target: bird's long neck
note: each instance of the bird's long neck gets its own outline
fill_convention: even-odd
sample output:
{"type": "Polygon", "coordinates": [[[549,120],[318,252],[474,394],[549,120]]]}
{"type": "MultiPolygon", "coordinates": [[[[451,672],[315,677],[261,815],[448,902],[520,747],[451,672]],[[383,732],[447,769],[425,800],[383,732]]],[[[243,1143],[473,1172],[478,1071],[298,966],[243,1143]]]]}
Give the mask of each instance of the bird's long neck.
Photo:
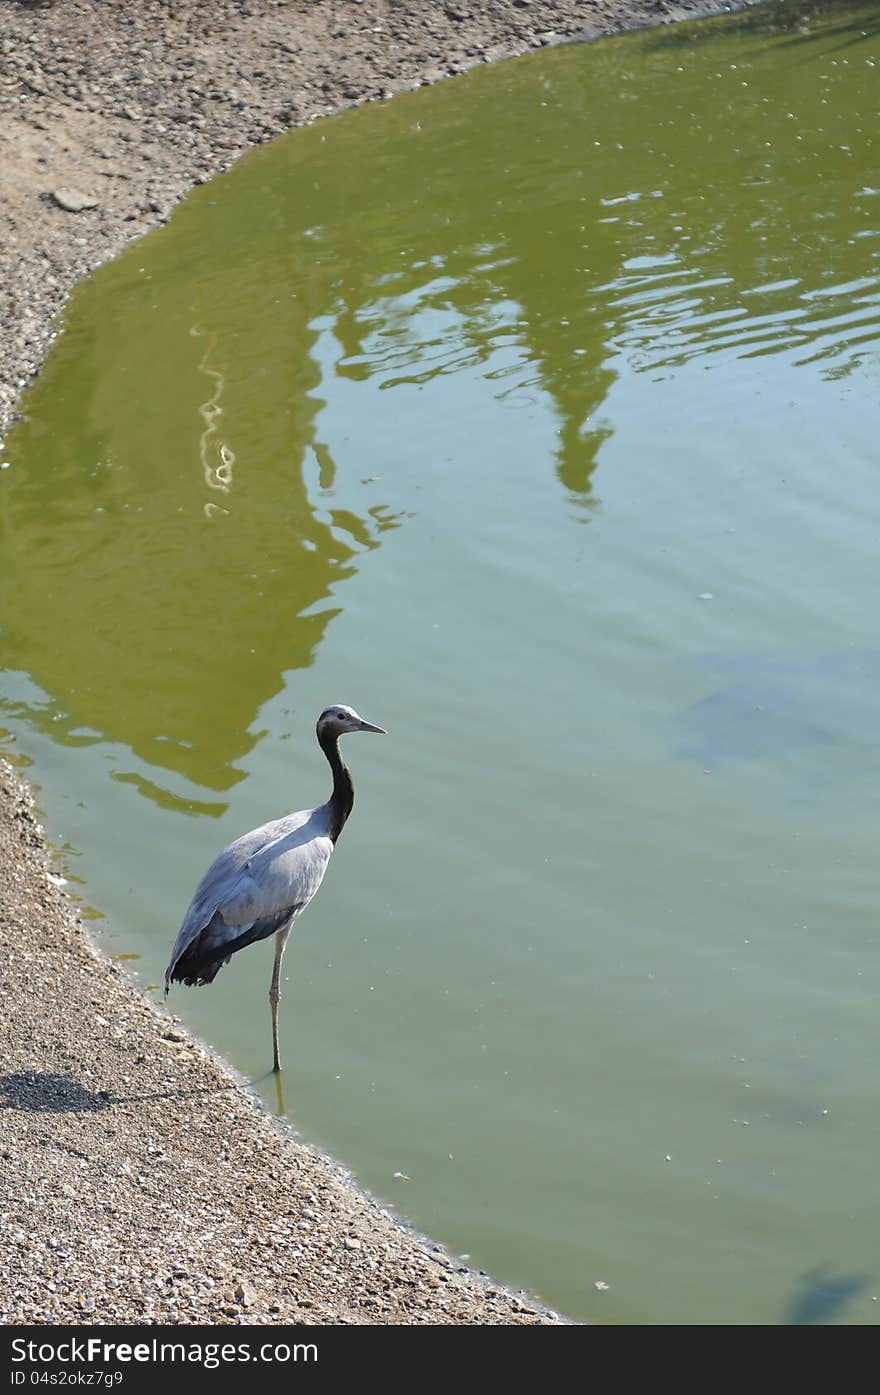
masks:
{"type": "Polygon", "coordinates": [[[331,768],[334,783],[328,806],[330,815],[330,838],[336,842],[352,810],[354,801],[354,789],[351,774],[340,753],[337,735],[330,733],[318,734],[318,740],[331,768]]]}

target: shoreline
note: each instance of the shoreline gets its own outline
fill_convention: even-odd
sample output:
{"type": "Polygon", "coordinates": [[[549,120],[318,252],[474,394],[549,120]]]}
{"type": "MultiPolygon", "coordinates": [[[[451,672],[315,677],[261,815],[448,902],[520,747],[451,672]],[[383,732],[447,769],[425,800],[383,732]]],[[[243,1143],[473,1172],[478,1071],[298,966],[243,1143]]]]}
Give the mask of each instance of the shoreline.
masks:
{"type": "MultiPolygon", "coordinates": [[[[4,1218],[0,1323],[78,1323],[543,1324],[564,1321],[539,1302],[472,1271],[364,1192],[344,1169],[264,1113],[237,1074],[144,995],[92,942],[69,900],[54,883],[32,795],[18,772],[0,757],[0,870],[6,891],[0,912],[0,1093],[4,1218]]],[[[133,240],[164,222],[189,189],[226,170],[250,148],[316,118],[534,48],[747,8],[754,0],[491,0],[396,4],[389,0],[208,0],[196,6],[177,0],[71,0],[40,5],[11,0],[0,13],[0,322],[0,442],[60,328],[58,315],[77,283],[133,240]]]]}

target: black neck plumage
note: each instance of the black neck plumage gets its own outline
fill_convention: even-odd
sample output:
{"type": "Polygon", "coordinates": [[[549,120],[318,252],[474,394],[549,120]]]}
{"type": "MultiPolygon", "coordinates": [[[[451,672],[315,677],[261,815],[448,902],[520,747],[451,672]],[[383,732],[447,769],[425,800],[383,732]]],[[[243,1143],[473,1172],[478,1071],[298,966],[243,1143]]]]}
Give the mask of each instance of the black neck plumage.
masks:
{"type": "Polygon", "coordinates": [[[351,774],[340,753],[337,733],[318,732],[318,741],[333,772],[333,790],[329,801],[330,821],[330,838],[336,842],[352,810],[354,801],[354,789],[351,774]]]}

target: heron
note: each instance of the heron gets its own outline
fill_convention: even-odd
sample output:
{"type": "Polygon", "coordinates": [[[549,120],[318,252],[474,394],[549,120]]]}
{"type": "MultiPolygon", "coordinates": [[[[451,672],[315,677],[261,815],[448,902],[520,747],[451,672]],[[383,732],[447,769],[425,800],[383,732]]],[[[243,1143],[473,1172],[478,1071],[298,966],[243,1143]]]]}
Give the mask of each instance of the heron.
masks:
{"type": "Polygon", "coordinates": [[[339,749],[340,736],[353,732],[387,733],[384,728],[365,721],[351,707],[335,704],[323,709],[316,723],[317,740],[331,768],[334,786],[326,803],[273,820],[235,839],[214,859],[197,886],[175,941],[165,976],[165,997],[174,981],[190,986],[209,985],[234,953],[259,940],[275,935],[274,961],[269,996],[272,1024],[274,1074],[281,1071],[278,1024],[279,984],[282,959],[292,925],[314,897],[324,877],[333,850],[354,805],[353,779],[339,749]]]}

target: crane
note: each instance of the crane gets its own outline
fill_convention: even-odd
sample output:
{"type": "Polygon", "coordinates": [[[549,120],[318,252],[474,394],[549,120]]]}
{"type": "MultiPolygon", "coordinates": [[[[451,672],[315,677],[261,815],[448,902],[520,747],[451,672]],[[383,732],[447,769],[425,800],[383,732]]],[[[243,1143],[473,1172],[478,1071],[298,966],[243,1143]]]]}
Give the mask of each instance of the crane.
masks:
{"type": "Polygon", "coordinates": [[[237,838],[216,857],[198,884],[174,944],[165,976],[165,996],[174,981],[190,986],[208,985],[236,952],[257,941],[275,935],[274,961],[269,997],[272,1022],[273,1072],[281,1071],[278,1025],[279,982],[282,958],[293,923],[313,899],[323,879],[332,852],[353,807],[354,791],[351,774],[339,750],[339,737],[350,732],[388,733],[383,728],[364,721],[351,707],[336,704],[325,708],[317,719],[316,736],[333,774],[333,789],[326,803],[273,820],[237,838]]]}

